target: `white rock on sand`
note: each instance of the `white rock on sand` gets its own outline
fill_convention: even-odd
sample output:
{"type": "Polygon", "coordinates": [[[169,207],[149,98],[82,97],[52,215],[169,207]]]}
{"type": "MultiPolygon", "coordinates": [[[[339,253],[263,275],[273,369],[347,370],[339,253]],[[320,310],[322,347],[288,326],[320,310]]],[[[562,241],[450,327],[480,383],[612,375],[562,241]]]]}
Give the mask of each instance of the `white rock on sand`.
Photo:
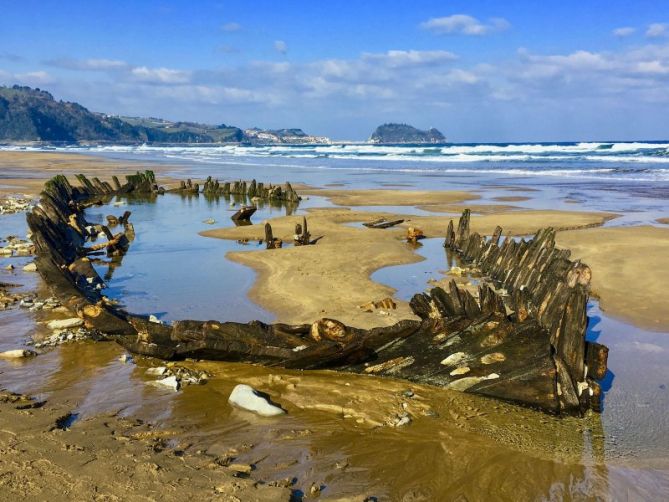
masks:
{"type": "Polygon", "coordinates": [[[180,383],[176,376],[173,375],[159,380],[157,380],[149,383],[156,386],[161,386],[170,388],[175,391],[178,391],[180,388],[180,383]]]}
{"type": "Polygon", "coordinates": [[[16,350],[11,350],[0,352],[0,358],[9,359],[17,359],[31,357],[37,355],[34,351],[29,350],[25,349],[14,349],[16,350]]]}
{"type": "Polygon", "coordinates": [[[35,272],[37,271],[37,267],[35,263],[33,262],[31,262],[23,267],[23,271],[30,272],[35,272]]]}
{"type": "Polygon", "coordinates": [[[77,327],[83,326],[84,322],[82,319],[78,318],[69,318],[71,319],[55,320],[51,321],[47,324],[49,328],[53,330],[62,329],[69,329],[77,327]]]}
{"type": "Polygon", "coordinates": [[[245,410],[250,411],[262,416],[274,416],[287,413],[283,409],[270,403],[267,399],[259,395],[258,391],[247,385],[239,384],[233,390],[229,398],[229,402],[234,405],[245,410]]]}

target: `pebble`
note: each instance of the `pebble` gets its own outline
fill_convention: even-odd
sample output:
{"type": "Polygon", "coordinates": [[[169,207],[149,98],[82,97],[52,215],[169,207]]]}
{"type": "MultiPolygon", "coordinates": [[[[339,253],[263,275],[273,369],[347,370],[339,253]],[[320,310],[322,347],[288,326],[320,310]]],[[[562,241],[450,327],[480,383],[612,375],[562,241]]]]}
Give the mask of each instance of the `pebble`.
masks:
{"type": "Polygon", "coordinates": [[[164,375],[167,371],[167,368],[163,366],[159,366],[161,367],[155,367],[149,368],[146,370],[146,374],[151,375],[155,375],[160,376],[164,375]]]}
{"type": "Polygon", "coordinates": [[[162,379],[151,382],[150,383],[157,386],[162,386],[170,388],[175,391],[178,391],[180,388],[180,383],[176,376],[172,375],[162,379]]]}
{"type": "Polygon", "coordinates": [[[54,333],[49,337],[39,342],[34,343],[34,348],[53,347],[64,343],[84,340],[93,338],[96,338],[96,332],[87,330],[81,327],[73,331],[59,330],[54,333]]]}
{"type": "Polygon", "coordinates": [[[234,405],[245,410],[250,411],[262,416],[276,416],[287,413],[283,409],[270,403],[265,397],[259,395],[258,391],[247,385],[239,384],[233,390],[229,398],[229,402],[234,405]]]}
{"type": "Polygon", "coordinates": [[[10,264],[5,267],[4,266],[5,270],[14,270],[14,266],[11,264],[10,264]]]}
{"type": "Polygon", "coordinates": [[[68,319],[58,320],[54,320],[47,323],[48,327],[53,330],[64,329],[69,329],[77,327],[83,326],[84,322],[81,318],[70,318],[68,319]]]}
{"type": "Polygon", "coordinates": [[[489,354],[488,354],[481,357],[481,362],[486,365],[505,361],[506,357],[503,353],[497,352],[489,354]]]}
{"type": "Polygon", "coordinates": [[[35,263],[33,262],[31,262],[23,267],[23,271],[28,272],[35,272],[37,271],[37,267],[35,263]]]}
{"type": "Polygon", "coordinates": [[[405,413],[397,417],[397,419],[391,424],[395,427],[399,427],[407,425],[411,423],[411,419],[408,413],[405,413]]]}
{"type": "Polygon", "coordinates": [[[237,463],[233,463],[229,465],[228,464],[228,469],[237,473],[248,474],[253,470],[252,466],[248,464],[237,463]]]}
{"type": "Polygon", "coordinates": [[[446,358],[441,361],[441,365],[451,366],[455,366],[464,361],[467,355],[463,352],[457,352],[450,355],[446,358]]]}
{"type": "MultiPolygon", "coordinates": [[[[131,355],[127,354],[123,354],[119,357],[119,361],[123,362],[124,363],[132,363],[133,361],[133,359],[131,355]]],[[[68,338],[69,340],[69,335],[68,338]]]]}

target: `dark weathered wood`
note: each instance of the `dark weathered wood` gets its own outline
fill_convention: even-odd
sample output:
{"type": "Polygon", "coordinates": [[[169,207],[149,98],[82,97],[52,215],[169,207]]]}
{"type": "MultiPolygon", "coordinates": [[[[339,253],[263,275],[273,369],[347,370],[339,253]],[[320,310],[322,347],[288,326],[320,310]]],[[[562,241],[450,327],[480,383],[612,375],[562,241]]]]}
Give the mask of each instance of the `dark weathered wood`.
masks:
{"type": "Polygon", "coordinates": [[[267,222],[264,227],[265,235],[265,239],[266,249],[278,249],[282,247],[282,240],[274,237],[271,225],[267,222]]]}
{"type": "Polygon", "coordinates": [[[381,219],[374,220],[370,222],[362,222],[363,226],[374,229],[384,229],[389,228],[395,226],[404,222],[404,219],[400,219],[394,220],[389,221],[384,218],[379,218],[381,219]]]}
{"type": "Polygon", "coordinates": [[[514,319],[519,323],[533,318],[548,332],[558,377],[560,409],[569,413],[579,413],[591,406],[599,391],[596,380],[603,378],[606,371],[606,356],[608,349],[599,345],[587,345],[589,350],[586,355],[587,306],[591,271],[585,264],[569,260],[570,251],[555,249],[555,231],[550,228],[538,230],[533,239],[516,241],[507,238],[500,244],[502,229],[498,226],[489,240],[470,230],[470,212],[466,209],[458,222],[457,231],[453,231],[453,222],[449,222],[444,245],[458,253],[466,263],[475,268],[508,291],[514,319]],[[591,395],[587,400],[584,396],[584,391],[591,395]]]}
{"type": "Polygon", "coordinates": [[[239,210],[234,213],[230,218],[234,221],[250,221],[251,216],[257,211],[257,207],[253,206],[242,206],[239,210]]]}
{"type": "Polygon", "coordinates": [[[303,217],[303,221],[302,224],[296,224],[294,238],[294,244],[297,246],[301,246],[313,244],[317,242],[311,240],[311,235],[308,230],[308,226],[306,217],[303,217]]]}

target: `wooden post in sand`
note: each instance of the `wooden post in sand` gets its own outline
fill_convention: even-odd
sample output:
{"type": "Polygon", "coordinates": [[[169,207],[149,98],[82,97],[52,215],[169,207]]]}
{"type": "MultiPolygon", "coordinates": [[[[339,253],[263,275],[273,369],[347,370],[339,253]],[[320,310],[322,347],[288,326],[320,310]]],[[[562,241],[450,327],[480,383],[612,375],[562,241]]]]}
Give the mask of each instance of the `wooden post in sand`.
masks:
{"type": "Polygon", "coordinates": [[[296,246],[302,246],[311,244],[311,236],[308,230],[307,222],[306,217],[303,217],[303,224],[296,224],[294,238],[294,242],[296,246]]]}
{"type": "Polygon", "coordinates": [[[282,240],[274,237],[273,234],[272,228],[269,222],[266,222],[264,227],[265,231],[265,237],[266,249],[278,249],[282,247],[282,240]]]}

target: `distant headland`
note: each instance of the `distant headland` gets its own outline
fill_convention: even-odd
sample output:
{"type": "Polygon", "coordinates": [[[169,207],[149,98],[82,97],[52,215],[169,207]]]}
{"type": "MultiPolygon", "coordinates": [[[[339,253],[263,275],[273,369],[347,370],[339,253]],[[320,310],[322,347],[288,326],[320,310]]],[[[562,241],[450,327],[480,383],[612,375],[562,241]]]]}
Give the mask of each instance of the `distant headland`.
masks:
{"type": "Polygon", "coordinates": [[[379,144],[418,143],[444,143],[446,140],[445,136],[438,130],[434,128],[426,130],[421,130],[407,124],[393,123],[388,123],[378,126],[368,140],[371,143],[379,144]]]}
{"type": "Polygon", "coordinates": [[[274,144],[326,144],[332,142],[327,137],[307,135],[301,128],[266,130],[255,128],[243,130],[238,127],[224,124],[212,125],[181,121],[176,122],[155,118],[116,116],[90,111],[78,103],[57,101],[48,91],[17,85],[10,87],[0,86],[0,142],[90,143],[126,143],[245,144],[253,145],[274,144]]]}

